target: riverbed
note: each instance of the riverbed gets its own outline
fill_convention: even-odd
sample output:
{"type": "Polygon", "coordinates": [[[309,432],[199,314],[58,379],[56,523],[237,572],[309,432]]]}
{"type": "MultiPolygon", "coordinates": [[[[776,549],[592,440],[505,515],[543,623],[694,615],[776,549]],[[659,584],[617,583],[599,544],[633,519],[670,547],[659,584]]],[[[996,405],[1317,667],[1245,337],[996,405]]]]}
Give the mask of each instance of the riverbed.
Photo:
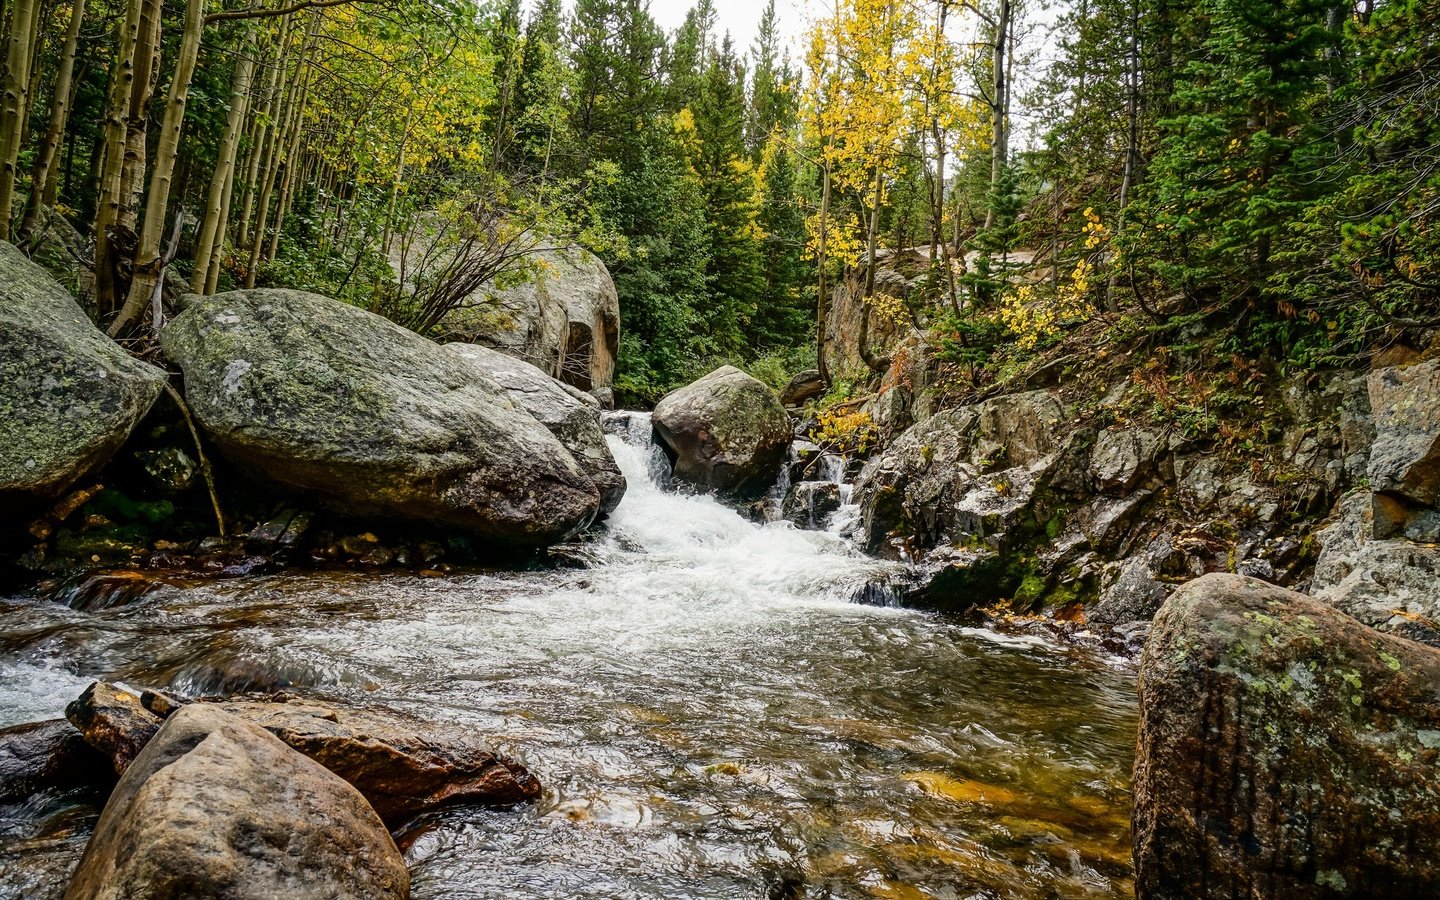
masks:
{"type": "MultiPolygon", "coordinates": [[[[848,506],[829,531],[802,531],[782,522],[759,525],[709,498],[671,492],[642,418],[609,441],[630,485],[624,502],[597,533],[569,551],[573,565],[515,570],[429,573],[310,571],[220,580],[168,578],[135,602],[85,613],[38,595],[0,599],[0,726],[55,716],[96,677],[192,695],[259,686],[463,725],[529,765],[547,787],[538,806],[513,810],[454,809],[414,824],[401,835],[417,898],[1038,898],[1130,896],[1128,783],[1136,724],[1133,674],[1126,661],[1036,632],[988,629],[918,611],[853,602],[863,588],[900,575],[896,565],[864,557],[843,536],[848,506]]],[[[100,798],[71,794],[0,809],[0,897],[58,897],[94,821],[100,798]]]]}

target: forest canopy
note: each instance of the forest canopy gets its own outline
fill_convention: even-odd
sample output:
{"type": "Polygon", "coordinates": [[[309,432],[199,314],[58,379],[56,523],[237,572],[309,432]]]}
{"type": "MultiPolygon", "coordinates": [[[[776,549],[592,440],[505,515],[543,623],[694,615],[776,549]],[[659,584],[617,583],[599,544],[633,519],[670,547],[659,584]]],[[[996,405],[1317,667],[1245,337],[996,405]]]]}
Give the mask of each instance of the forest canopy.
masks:
{"type": "Polygon", "coordinates": [[[469,2],[465,0],[13,0],[8,4],[0,137],[0,235],[35,253],[59,215],[81,235],[65,252],[91,275],[94,317],[116,337],[143,342],[163,314],[160,285],[167,276],[203,293],[245,286],[291,286],[340,297],[427,334],[482,284],[524,277],[547,245],[573,241],[601,255],[616,280],[624,322],[617,387],[623,401],[646,402],[723,360],[778,376],[809,365],[825,370],[824,321],[831,293],[848,278],[875,314],[928,334],[980,381],[995,354],[1035,352],[1092,315],[1132,315],[1164,335],[1209,319],[1235,326],[1235,351],[1315,367],[1356,355],[1387,327],[1440,323],[1440,7],[1421,0],[1337,4],[1320,0],[1073,0],[1042,8],[1036,0],[848,0],[807,6],[804,36],[781,35],[772,1],[749,48],[719,30],[713,0],[699,0],[679,28],[666,33],[643,0],[469,2]],[[899,299],[875,288],[879,256],[891,248],[917,248],[928,266],[919,288],[899,299]],[[433,273],[410,265],[439,233],[458,235],[464,262],[433,273]]]}

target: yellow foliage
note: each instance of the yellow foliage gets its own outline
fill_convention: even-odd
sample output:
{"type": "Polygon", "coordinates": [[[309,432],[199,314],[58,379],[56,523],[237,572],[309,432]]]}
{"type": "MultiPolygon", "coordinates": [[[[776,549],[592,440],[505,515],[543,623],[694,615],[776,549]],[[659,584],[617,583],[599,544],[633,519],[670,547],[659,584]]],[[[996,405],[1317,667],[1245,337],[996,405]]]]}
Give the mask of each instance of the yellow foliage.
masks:
{"type": "Polygon", "coordinates": [[[845,454],[864,453],[873,443],[877,436],[877,431],[869,412],[846,412],[834,410],[818,413],[816,426],[810,430],[809,437],[815,443],[828,450],[845,454]]]}
{"type": "MultiPolygon", "coordinates": [[[[1050,298],[1041,297],[1034,285],[1025,284],[1006,291],[1002,297],[999,312],[1000,320],[1015,337],[1016,344],[1022,349],[1030,349],[1058,335],[1062,323],[1088,317],[1096,311],[1090,297],[1096,267],[1093,259],[1096,253],[1078,260],[1067,278],[1050,298]]],[[[1083,244],[1087,250],[1098,251],[1109,239],[1111,233],[1091,207],[1084,210],[1083,244]]]]}

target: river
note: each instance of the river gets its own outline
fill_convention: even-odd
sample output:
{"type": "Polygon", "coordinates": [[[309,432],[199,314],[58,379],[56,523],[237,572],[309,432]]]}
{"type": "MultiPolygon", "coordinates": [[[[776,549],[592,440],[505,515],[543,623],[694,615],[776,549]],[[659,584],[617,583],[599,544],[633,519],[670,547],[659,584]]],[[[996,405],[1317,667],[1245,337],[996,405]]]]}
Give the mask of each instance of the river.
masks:
{"type": "MultiPolygon", "coordinates": [[[[457,809],[426,819],[402,836],[417,898],[1048,898],[1129,896],[1128,784],[1136,722],[1133,676],[1126,665],[1101,653],[1026,632],[997,632],[921,612],[850,602],[860,587],[895,574],[891,565],[861,556],[840,534],[756,524],[711,499],[669,492],[643,416],[610,440],[630,490],[606,526],[577,549],[585,567],[417,574],[309,570],[234,579],[170,579],[131,604],[84,612],[36,595],[0,599],[0,726],[55,716],[95,677],[195,694],[274,678],[298,693],[462,724],[530,765],[548,789],[537,807],[508,811],[457,809]]],[[[0,897],[57,897],[98,813],[96,797],[69,794],[0,808],[0,897]]]]}

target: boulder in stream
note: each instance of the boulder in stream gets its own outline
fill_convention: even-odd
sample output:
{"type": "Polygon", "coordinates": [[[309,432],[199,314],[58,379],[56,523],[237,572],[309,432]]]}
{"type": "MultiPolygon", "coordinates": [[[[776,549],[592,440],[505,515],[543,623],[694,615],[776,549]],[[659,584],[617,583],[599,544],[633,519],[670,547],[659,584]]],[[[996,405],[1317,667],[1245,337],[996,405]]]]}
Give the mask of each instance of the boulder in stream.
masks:
{"type": "Polygon", "coordinates": [[[166,356],[183,370],[187,398],[197,421],[226,457],[262,481],[306,495],[346,516],[394,518],[462,530],[496,546],[542,546],[562,541],[591,523],[600,508],[600,491],[557,438],[509,395],[483,367],[367,311],[318,295],[286,290],[248,290],[197,299],[163,331],[162,343],[166,356]]]}
{"type": "Polygon", "coordinates": [[[657,405],[650,421],[674,462],[674,477],[698,488],[738,499],[755,499],[773,484],[785,460],[787,448],[793,438],[791,422],[776,396],[765,384],[732,366],[724,366],[696,381],[666,395],[657,405]]]}
{"type": "MultiPolygon", "coordinates": [[[[422,723],[391,712],[340,708],[314,701],[277,696],[200,703],[213,706],[263,728],[289,746],[334,772],[361,792],[389,827],[397,827],[418,814],[453,804],[504,806],[537,800],[542,790],[539,781],[522,764],[497,754],[458,727],[422,723]]],[[[185,705],[163,695],[147,692],[139,696],[97,681],[66,712],[92,745],[114,759],[117,772],[123,772],[168,716],[185,705]]]]}
{"type": "Polygon", "coordinates": [[[1140,668],[1141,721],[1134,777],[1134,841],[1137,897],[1194,900],[1242,898],[1440,897],[1440,784],[1435,777],[1440,758],[1440,651],[1371,629],[1320,601],[1244,576],[1210,574],[1189,582],[1173,594],[1155,619],[1140,668]]]}
{"type": "Polygon", "coordinates": [[[785,519],[800,528],[812,529],[822,527],[833,513],[842,507],[840,485],[833,482],[817,481],[803,481],[793,485],[783,500],[782,513],[785,519]]]}
{"type": "Polygon", "coordinates": [[[403,859],[381,820],[357,790],[318,764],[290,749],[265,730],[207,704],[189,704],[170,717],[124,774],[108,802],[66,894],[67,900],[203,897],[238,898],[284,897],[288,900],[353,897],[381,899],[409,897],[409,877],[403,859]]]}
{"type": "Polygon", "coordinates": [[[73,298],[52,277],[12,245],[0,241],[0,421],[4,422],[5,440],[0,442],[0,506],[8,518],[16,511],[27,512],[58,495],[109,460],[156,401],[167,379],[161,370],[132,357],[95,327],[73,298]]]}
{"type": "Polygon", "coordinates": [[[0,730],[0,802],[22,800],[39,791],[105,783],[114,779],[110,759],[90,746],[81,734],[65,720],[57,719],[11,726],[0,730]]]}
{"type": "Polygon", "coordinates": [[[624,495],[626,482],[608,447],[600,422],[600,403],[591,395],[547,375],[538,368],[523,360],[477,344],[445,344],[445,349],[480,365],[508,392],[509,396],[556,436],[601,492],[600,515],[607,515],[617,507],[624,495]]]}
{"type": "Polygon", "coordinates": [[[216,705],[232,714],[266,729],[286,744],[340,776],[359,790],[391,829],[421,813],[453,804],[507,806],[539,799],[541,783],[522,764],[496,754],[459,729],[411,721],[395,714],[334,707],[292,698],[286,702],[255,700],[231,700],[216,705]]]}

